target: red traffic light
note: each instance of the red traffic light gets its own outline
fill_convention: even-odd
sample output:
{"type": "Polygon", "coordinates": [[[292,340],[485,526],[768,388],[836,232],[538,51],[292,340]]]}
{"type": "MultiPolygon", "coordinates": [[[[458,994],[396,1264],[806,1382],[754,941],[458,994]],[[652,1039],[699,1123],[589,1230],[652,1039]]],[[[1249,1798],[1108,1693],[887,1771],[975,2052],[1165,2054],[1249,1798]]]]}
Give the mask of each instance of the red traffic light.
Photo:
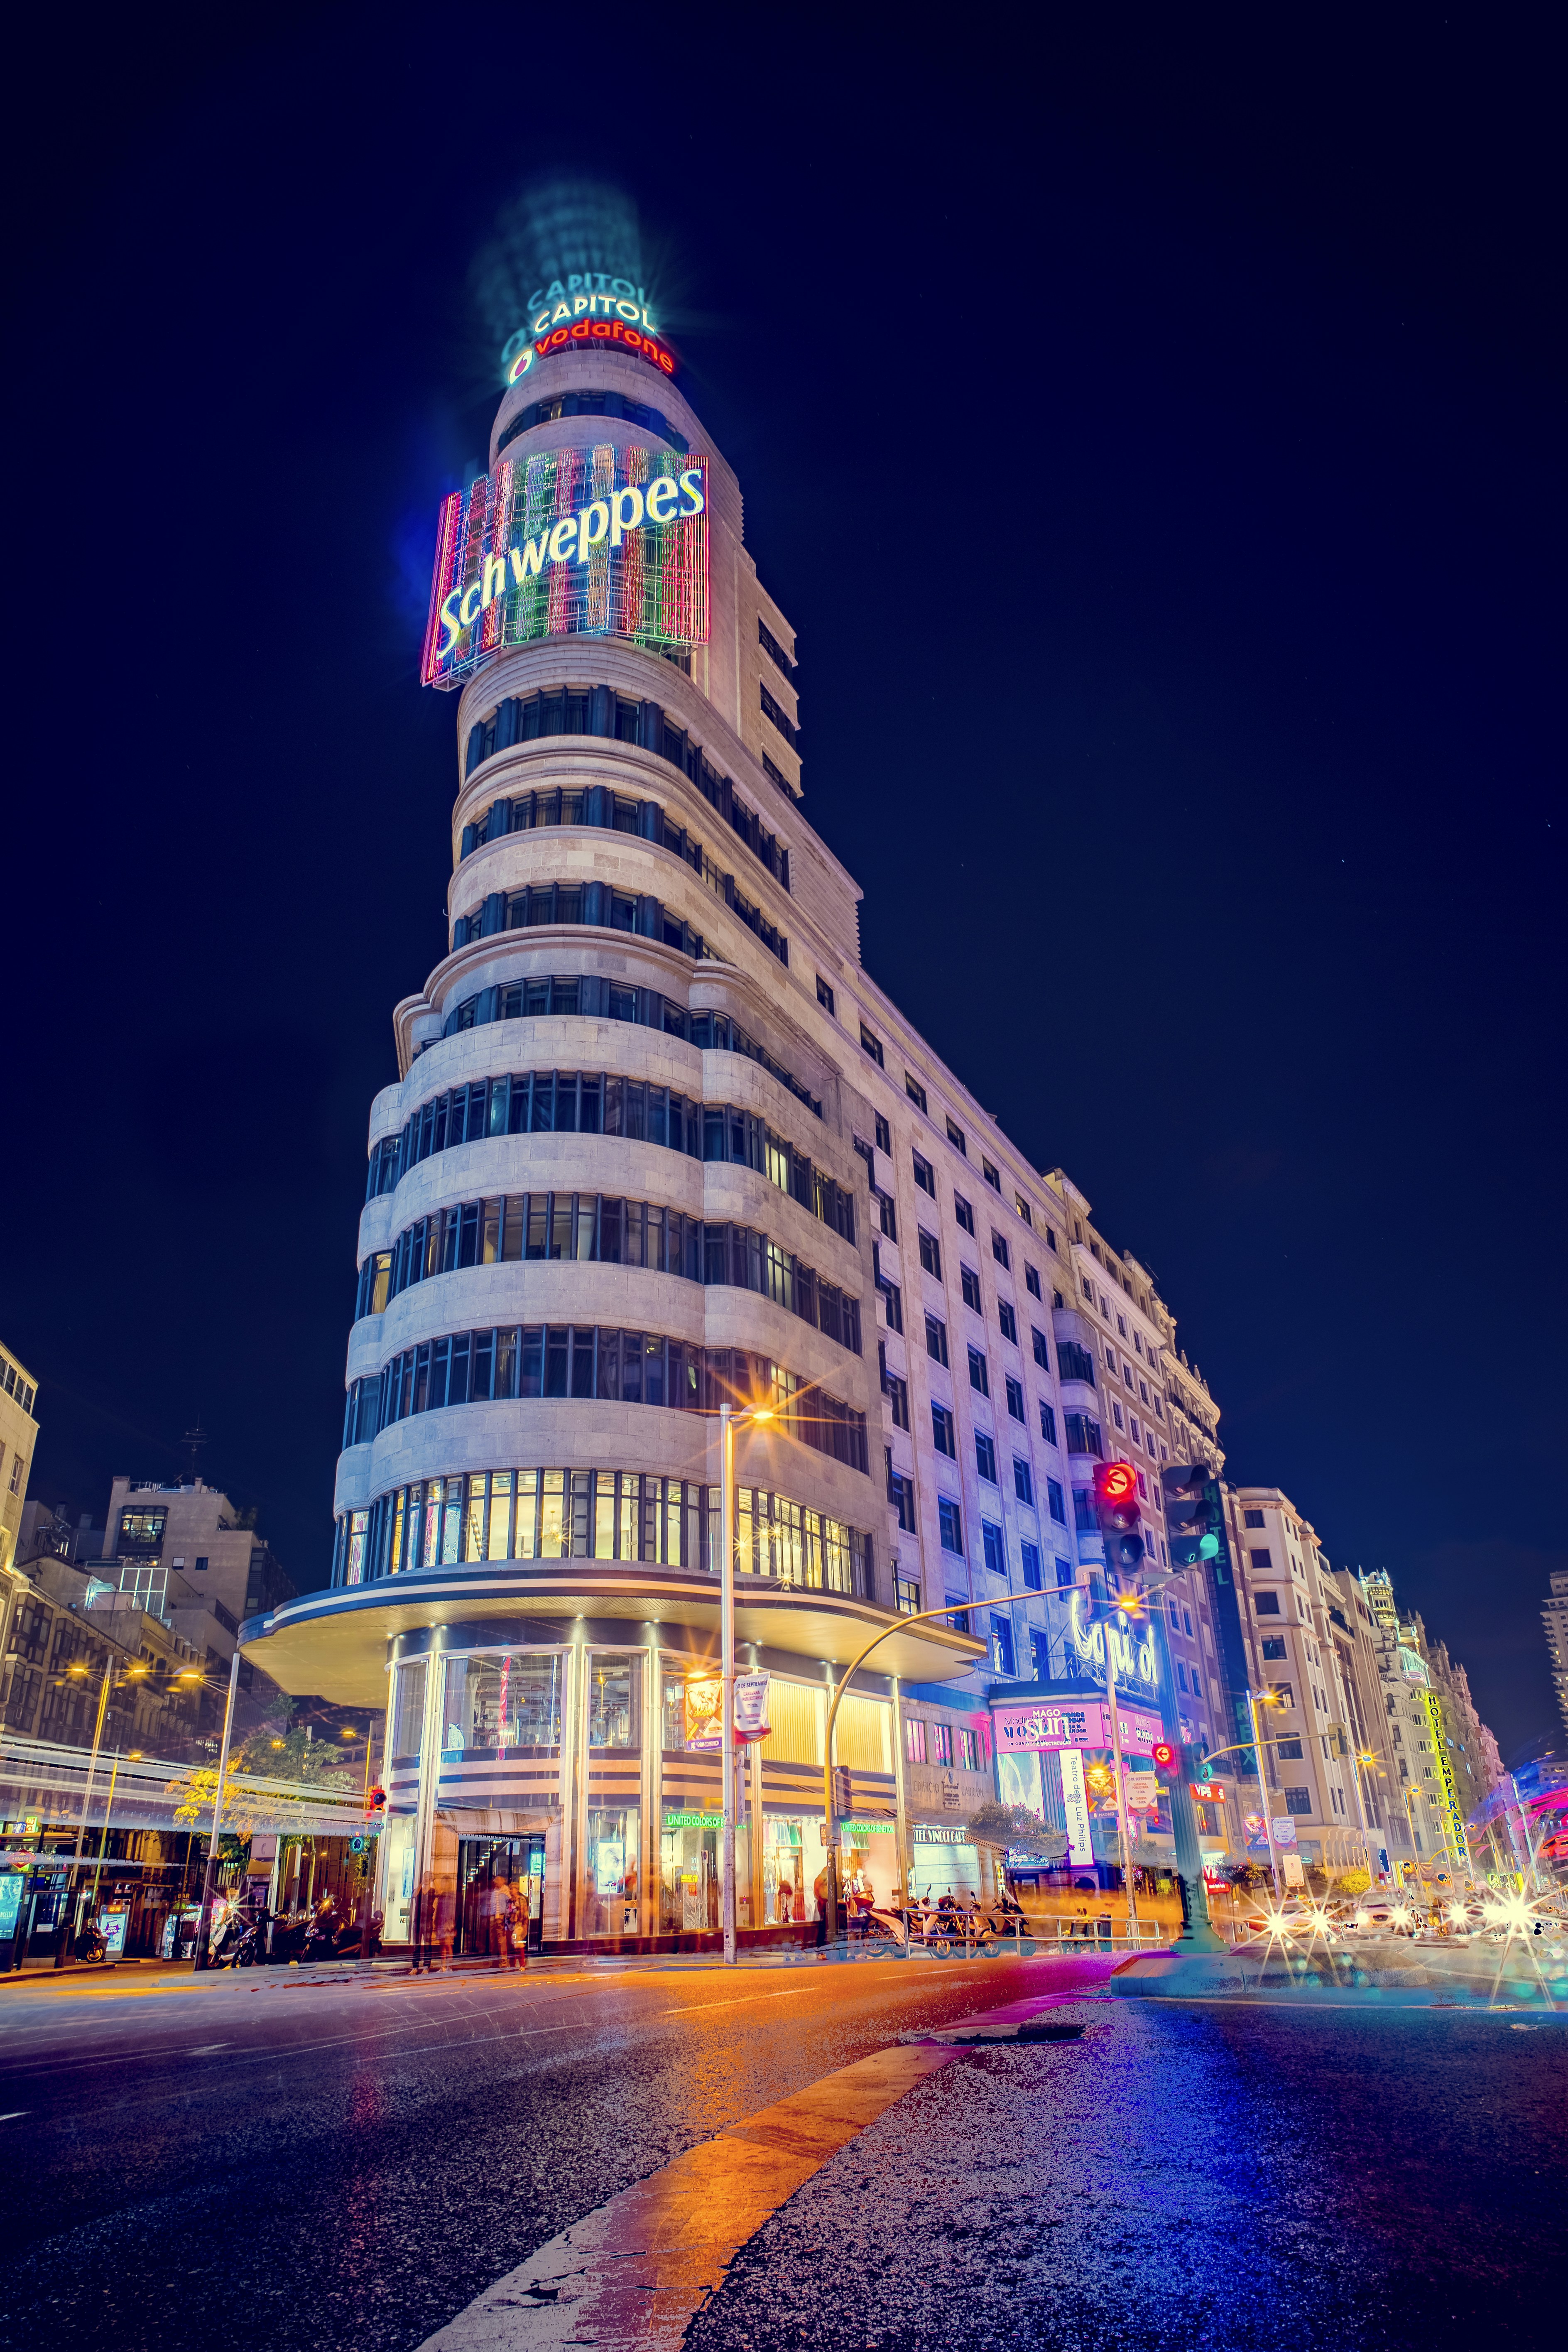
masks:
{"type": "Polygon", "coordinates": [[[1154,1743],[1152,1748],[1152,1760],[1156,1769],[1167,1771],[1174,1769],[1178,1763],[1178,1751],[1171,1742],[1162,1740],[1154,1743]]]}
{"type": "Polygon", "coordinates": [[[1115,1507],[1137,1508],[1136,1472],[1129,1463],[1120,1461],[1100,1465],[1093,1475],[1097,1499],[1115,1507]]]}
{"type": "Polygon", "coordinates": [[[384,1787],[377,1784],[369,1790],[367,1810],[372,1812],[384,1811],[387,1801],[387,1792],[384,1787]]]}

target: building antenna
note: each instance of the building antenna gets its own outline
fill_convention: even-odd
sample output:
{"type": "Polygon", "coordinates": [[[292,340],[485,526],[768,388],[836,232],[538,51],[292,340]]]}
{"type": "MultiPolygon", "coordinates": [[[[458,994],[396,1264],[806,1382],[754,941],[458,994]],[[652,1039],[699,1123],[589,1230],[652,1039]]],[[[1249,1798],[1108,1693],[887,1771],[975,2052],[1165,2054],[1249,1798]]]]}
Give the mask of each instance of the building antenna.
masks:
{"type": "Polygon", "coordinates": [[[195,1424],[184,1433],[183,1444],[190,1451],[192,1484],[198,1484],[197,1469],[199,1452],[209,1444],[207,1434],[203,1428],[198,1415],[195,1424]]]}

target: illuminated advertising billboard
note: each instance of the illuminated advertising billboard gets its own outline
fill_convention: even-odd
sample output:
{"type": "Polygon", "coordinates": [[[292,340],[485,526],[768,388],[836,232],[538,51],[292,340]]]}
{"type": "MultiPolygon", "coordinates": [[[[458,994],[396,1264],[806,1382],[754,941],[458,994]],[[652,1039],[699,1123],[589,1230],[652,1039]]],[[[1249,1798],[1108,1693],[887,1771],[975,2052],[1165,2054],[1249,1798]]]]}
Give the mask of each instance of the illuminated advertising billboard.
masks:
{"type": "Polygon", "coordinates": [[[421,667],[421,683],[447,689],[464,683],[482,660],[507,648],[558,635],[616,636],[658,650],[709,641],[708,473],[702,457],[605,446],[540,453],[523,461],[510,460],[444,501],[439,512],[430,606],[421,667]]]}

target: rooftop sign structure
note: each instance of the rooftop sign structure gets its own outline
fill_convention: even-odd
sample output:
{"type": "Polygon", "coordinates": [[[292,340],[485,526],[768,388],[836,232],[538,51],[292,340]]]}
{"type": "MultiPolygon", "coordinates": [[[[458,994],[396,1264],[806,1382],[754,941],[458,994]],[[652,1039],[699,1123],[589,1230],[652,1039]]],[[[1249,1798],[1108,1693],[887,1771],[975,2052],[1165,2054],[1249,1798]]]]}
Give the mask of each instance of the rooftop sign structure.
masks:
{"type": "Polygon", "coordinates": [[[523,462],[508,459],[442,504],[420,681],[447,689],[462,684],[484,658],[510,647],[557,635],[617,636],[654,649],[707,642],[709,635],[708,475],[704,457],[607,446],[540,453],[523,462]]]}

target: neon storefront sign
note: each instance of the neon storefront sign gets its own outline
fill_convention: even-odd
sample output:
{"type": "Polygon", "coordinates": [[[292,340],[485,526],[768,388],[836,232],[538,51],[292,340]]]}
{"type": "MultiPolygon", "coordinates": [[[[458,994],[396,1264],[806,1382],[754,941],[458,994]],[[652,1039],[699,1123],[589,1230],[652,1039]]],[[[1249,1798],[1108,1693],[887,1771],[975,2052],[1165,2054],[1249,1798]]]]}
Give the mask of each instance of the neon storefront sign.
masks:
{"type": "MultiPolygon", "coordinates": [[[[995,1706],[992,1710],[997,1756],[1071,1749],[1110,1749],[1114,1744],[1110,1708],[1106,1702],[1048,1702],[995,1706]]],[[[1116,1711],[1122,1748],[1150,1754],[1164,1737],[1159,1718],[1119,1704],[1116,1711]]]]}
{"type": "Polygon", "coordinates": [[[509,460],[444,501],[439,512],[431,600],[421,666],[421,683],[445,688],[459,685],[490,654],[553,635],[581,635],[624,638],[654,649],[707,642],[709,635],[708,478],[705,458],[607,446],[540,453],[523,461],[509,460]]]}

